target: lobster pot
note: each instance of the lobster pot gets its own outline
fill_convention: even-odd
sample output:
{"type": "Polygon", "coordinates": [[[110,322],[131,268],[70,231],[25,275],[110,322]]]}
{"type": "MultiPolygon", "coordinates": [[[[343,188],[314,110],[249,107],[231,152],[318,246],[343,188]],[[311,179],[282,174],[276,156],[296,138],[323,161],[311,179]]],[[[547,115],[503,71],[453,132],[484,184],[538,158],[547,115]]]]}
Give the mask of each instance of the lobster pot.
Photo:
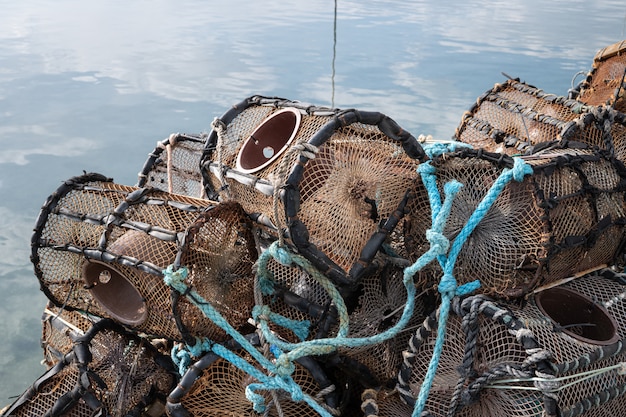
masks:
{"type": "Polygon", "coordinates": [[[579,91],[578,100],[589,105],[608,105],[613,107],[620,112],[626,112],[626,103],[623,98],[624,79],[624,75],[626,71],[626,41],[621,41],[606,47],[597,52],[593,60],[592,68],[587,75],[585,80],[577,87],[579,91]]]}
{"type": "Polygon", "coordinates": [[[75,341],[73,346],[56,365],[35,381],[33,385],[4,412],[3,416],[20,417],[38,417],[46,415],[61,415],[69,417],[92,417],[100,410],[106,415],[117,417],[136,414],[147,409],[163,409],[166,395],[176,385],[169,358],[161,356],[150,344],[125,332],[109,320],[105,320],[91,328],[75,341]]]}
{"type": "Polygon", "coordinates": [[[197,135],[177,133],[162,141],[158,142],[156,147],[150,154],[138,178],[138,187],[152,187],[170,193],[179,194],[202,199],[204,195],[204,188],[202,184],[202,177],[200,171],[200,160],[207,138],[206,134],[197,135]]]}
{"type": "Polygon", "coordinates": [[[99,318],[91,317],[78,311],[62,310],[49,302],[44,310],[42,317],[42,332],[41,343],[44,357],[43,364],[49,369],[62,360],[66,353],[72,349],[74,341],[85,333],[99,318]]]}
{"type": "Polygon", "coordinates": [[[542,90],[516,80],[509,80],[501,84],[497,84],[478,98],[475,104],[463,115],[460,126],[456,129],[454,139],[467,143],[476,149],[481,148],[491,152],[505,153],[510,155],[532,153],[539,144],[557,140],[579,142],[611,151],[619,160],[626,161],[626,121],[623,115],[610,108],[585,106],[578,101],[546,93],[542,90]]]}
{"type": "Polygon", "coordinates": [[[273,99],[254,96],[235,106],[219,120],[209,138],[202,164],[202,171],[209,198],[222,200],[229,199],[239,202],[247,212],[251,213],[275,235],[286,233],[293,245],[319,269],[340,283],[355,282],[388,233],[395,228],[409,187],[416,177],[415,167],[424,154],[417,140],[388,117],[379,113],[321,108],[281,99],[273,99]]]}
{"type": "Polygon", "coordinates": [[[226,334],[182,296],[173,303],[170,289],[163,281],[163,269],[174,263],[187,229],[202,215],[213,229],[210,234],[198,239],[184,256],[190,259],[188,285],[195,287],[205,299],[210,300],[215,295],[216,309],[237,328],[248,318],[254,297],[243,297],[240,290],[244,284],[235,281],[252,282],[252,263],[256,259],[245,239],[250,236],[245,214],[237,204],[219,204],[155,190],[118,185],[98,174],[88,174],[67,180],[48,200],[42,208],[32,240],[32,260],[43,291],[54,304],[72,310],[82,310],[101,317],[108,317],[139,331],[152,335],[178,340],[182,339],[181,329],[193,335],[219,339],[226,334]],[[222,303],[230,288],[237,290],[237,304],[232,306],[222,303]],[[228,273],[225,268],[233,268],[231,277],[224,278],[228,273]]]}
{"type": "MultiPolygon", "coordinates": [[[[458,282],[468,282],[477,279],[481,281],[481,291],[501,297],[518,297],[539,286],[612,263],[619,251],[624,232],[625,209],[624,204],[624,166],[611,158],[581,150],[560,149],[540,156],[521,158],[533,168],[533,174],[525,176],[522,182],[511,180],[500,193],[464,244],[455,263],[454,274],[458,282]]],[[[443,234],[452,242],[466,224],[471,215],[504,169],[513,167],[513,159],[503,155],[471,150],[452,153],[432,160],[440,192],[444,184],[454,179],[464,185],[454,199],[443,234]]],[[[412,202],[405,229],[405,247],[414,261],[430,247],[424,235],[431,226],[429,198],[420,180],[415,187],[416,199],[412,202]]],[[[431,263],[437,278],[441,276],[439,264],[431,263]]]]}
{"type": "MultiPolygon", "coordinates": [[[[196,417],[210,417],[220,415],[226,415],[234,417],[254,417],[260,415],[253,410],[253,404],[246,397],[245,391],[248,386],[260,382],[253,377],[226,360],[215,355],[209,354],[197,361],[194,367],[201,369],[201,374],[191,380],[192,384],[182,392],[174,391],[168,398],[167,406],[169,415],[188,415],[196,417]]],[[[288,392],[281,390],[269,391],[260,389],[257,393],[263,395],[266,408],[266,415],[276,417],[280,415],[313,417],[319,415],[311,406],[304,402],[295,402],[288,392]]],[[[303,392],[314,398],[321,392],[321,384],[330,384],[320,367],[307,357],[304,362],[309,368],[296,362],[294,372],[290,375],[303,392]]],[[[253,358],[243,351],[237,351],[249,363],[254,364],[253,358]]],[[[320,404],[325,402],[324,395],[319,395],[320,404]]],[[[333,403],[335,395],[326,394],[327,397],[334,397],[328,402],[333,403]]],[[[192,373],[196,370],[190,369],[192,373]]]]}
{"type": "MultiPolygon", "coordinates": [[[[473,296],[457,303],[447,321],[446,338],[425,409],[432,416],[510,416],[558,416],[568,417],[581,415],[594,417],[623,415],[626,410],[626,377],[618,366],[626,357],[623,339],[625,332],[626,307],[623,302],[626,286],[594,274],[532,295],[524,307],[499,305],[483,296],[473,296]]],[[[414,404],[432,355],[437,322],[431,317],[411,340],[399,379],[399,392],[410,405],[414,404]]]]}

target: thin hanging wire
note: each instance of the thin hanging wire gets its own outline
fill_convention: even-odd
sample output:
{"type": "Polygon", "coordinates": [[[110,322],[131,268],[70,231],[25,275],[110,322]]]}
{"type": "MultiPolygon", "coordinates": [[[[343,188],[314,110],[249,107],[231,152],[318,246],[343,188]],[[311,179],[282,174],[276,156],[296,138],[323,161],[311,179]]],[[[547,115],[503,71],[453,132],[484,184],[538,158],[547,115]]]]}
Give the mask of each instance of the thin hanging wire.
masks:
{"type": "Polygon", "coordinates": [[[332,86],[331,101],[331,108],[334,108],[335,94],[335,67],[336,55],[337,33],[337,0],[334,0],[334,15],[333,38],[333,48],[332,69],[331,82],[332,86]]]}

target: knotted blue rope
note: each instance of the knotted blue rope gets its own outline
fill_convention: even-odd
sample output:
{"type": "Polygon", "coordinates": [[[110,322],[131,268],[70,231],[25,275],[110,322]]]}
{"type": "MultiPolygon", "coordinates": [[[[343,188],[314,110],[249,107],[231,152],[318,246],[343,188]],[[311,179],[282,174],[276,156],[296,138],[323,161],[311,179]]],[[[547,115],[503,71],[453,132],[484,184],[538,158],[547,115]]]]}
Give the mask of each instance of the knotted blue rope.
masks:
{"type": "Polygon", "coordinates": [[[431,142],[423,147],[424,151],[430,160],[435,157],[445,153],[453,152],[459,149],[464,148],[473,148],[470,144],[454,141],[446,141],[442,142],[431,142]]]}
{"type": "MultiPolygon", "coordinates": [[[[186,295],[190,302],[202,311],[204,315],[225,331],[230,336],[264,368],[274,375],[267,375],[233,352],[218,343],[211,343],[205,339],[196,344],[198,349],[210,350],[259,381],[261,384],[250,384],[246,389],[246,396],[253,404],[255,411],[262,413],[265,409],[264,398],[254,392],[259,389],[271,390],[280,389],[288,393],[294,401],[304,401],[323,417],[333,417],[315,399],[308,395],[303,393],[300,387],[291,376],[295,368],[293,361],[278,359],[275,364],[264,356],[241,334],[229,324],[227,320],[216,310],[196,291],[186,285],[185,280],[188,275],[188,270],[184,266],[176,269],[171,264],[163,271],[165,283],[180,293],[186,295]]],[[[172,353],[178,362],[179,370],[188,367],[191,360],[192,353],[183,353],[180,347],[172,353]]],[[[197,351],[192,356],[199,356],[197,351]]]]}
{"type": "MultiPolygon", "coordinates": [[[[414,272],[406,270],[403,281],[407,292],[407,298],[402,315],[396,324],[382,333],[367,337],[357,338],[348,337],[347,314],[343,300],[334,286],[329,280],[312,266],[309,261],[297,254],[290,254],[286,248],[279,246],[279,242],[275,242],[260,256],[257,265],[258,269],[259,285],[266,288],[272,288],[266,281],[273,279],[273,275],[267,269],[267,263],[270,257],[274,257],[278,261],[282,263],[292,262],[300,266],[321,283],[329,282],[326,288],[336,305],[340,318],[340,324],[337,336],[329,338],[309,340],[297,343],[291,343],[278,339],[270,329],[267,322],[262,316],[268,313],[268,306],[259,306],[253,310],[253,316],[257,321],[266,340],[286,352],[278,357],[277,364],[284,366],[286,362],[292,362],[303,356],[321,355],[332,352],[340,347],[358,347],[380,343],[395,336],[405,328],[413,314],[415,305],[416,291],[413,279],[414,272]],[[341,318],[344,313],[346,318],[341,318]]],[[[424,261],[424,266],[438,256],[434,253],[428,261],[424,261]]]]}
{"type": "MultiPolygon", "coordinates": [[[[448,254],[440,253],[437,257],[443,271],[443,275],[438,286],[442,299],[439,311],[437,335],[432,357],[417,398],[412,416],[417,417],[421,415],[428,397],[438,365],[445,338],[447,320],[449,313],[451,300],[456,296],[467,295],[480,287],[480,281],[474,281],[458,286],[453,274],[455,263],[462,248],[468,238],[496,200],[506,185],[512,180],[523,182],[524,176],[532,174],[532,167],[519,158],[514,158],[514,165],[512,169],[505,168],[480,202],[452,244],[448,254]]],[[[431,251],[434,245],[439,248],[446,247],[449,243],[442,233],[449,211],[446,206],[447,202],[453,200],[447,197],[443,205],[437,187],[434,168],[427,162],[417,168],[428,193],[431,207],[432,229],[427,232],[427,237],[431,243],[431,251]]],[[[444,185],[444,193],[450,187],[457,188],[456,181],[452,181],[444,185]]]]}
{"type": "Polygon", "coordinates": [[[180,344],[174,345],[171,351],[171,357],[174,364],[178,367],[179,373],[182,377],[186,373],[192,361],[192,357],[200,358],[203,354],[211,351],[212,343],[211,341],[205,338],[200,339],[196,337],[196,343],[193,345],[186,345],[180,344]]]}

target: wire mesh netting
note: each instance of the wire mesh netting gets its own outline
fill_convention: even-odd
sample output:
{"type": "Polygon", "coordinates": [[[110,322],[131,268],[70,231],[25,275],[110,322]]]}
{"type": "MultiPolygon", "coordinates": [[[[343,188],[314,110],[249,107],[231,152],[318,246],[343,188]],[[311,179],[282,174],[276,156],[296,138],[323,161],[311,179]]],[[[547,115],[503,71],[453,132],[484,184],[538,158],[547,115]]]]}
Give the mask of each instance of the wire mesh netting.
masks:
{"type": "Polygon", "coordinates": [[[3,416],[35,417],[48,416],[89,417],[97,415],[115,417],[148,415],[155,410],[164,409],[166,395],[174,388],[176,379],[171,361],[156,350],[147,340],[128,333],[119,326],[108,319],[101,320],[83,332],[79,328],[84,322],[73,323],[59,318],[56,313],[44,316],[45,323],[55,326],[56,340],[53,344],[58,348],[69,345],[70,349],[20,397],[4,411],[3,416]],[[59,342],[59,335],[65,333],[67,342],[59,342]]]}
{"type": "MultiPolygon", "coordinates": [[[[624,231],[625,210],[624,199],[625,172],[622,165],[606,155],[583,150],[558,148],[542,154],[523,158],[526,163],[532,166],[534,172],[521,182],[513,181],[507,184],[468,238],[456,261],[454,273],[460,283],[479,279],[484,292],[505,297],[518,297],[538,286],[557,281],[577,273],[611,264],[619,254],[624,231]]],[[[454,199],[444,234],[451,242],[459,234],[476,208],[504,170],[512,168],[513,160],[505,155],[472,150],[462,150],[457,153],[444,155],[431,161],[436,170],[439,188],[452,179],[464,185],[454,199]]],[[[421,183],[416,182],[415,198],[410,204],[410,212],[406,218],[404,244],[412,260],[416,259],[429,248],[425,233],[430,226],[430,206],[428,194],[421,183]]],[[[432,276],[442,276],[439,271],[432,276]]]]}
{"type": "MultiPolygon", "coordinates": [[[[619,368],[626,354],[622,342],[625,332],[626,307],[623,302],[626,286],[597,275],[590,275],[536,294],[523,306],[510,305],[506,306],[480,296],[469,297],[458,304],[455,309],[456,315],[449,318],[446,330],[447,337],[427,403],[428,414],[434,416],[538,416],[551,415],[570,416],[581,415],[598,417],[619,414],[626,404],[624,397],[626,378],[619,368]]],[[[411,404],[415,400],[432,354],[435,322],[431,321],[434,327],[422,327],[411,342],[400,379],[404,397],[411,404]]]]}
{"type": "Polygon", "coordinates": [[[463,115],[461,123],[454,135],[454,139],[470,144],[476,149],[482,148],[488,151],[513,155],[535,152],[534,148],[543,143],[558,140],[578,142],[608,150],[620,160],[626,161],[626,118],[624,114],[610,107],[593,107],[576,100],[554,95],[517,80],[509,80],[497,85],[478,98],[475,104],[463,115]]]}
{"type": "Polygon", "coordinates": [[[208,135],[204,134],[172,134],[165,140],[158,142],[156,147],[150,154],[142,170],[139,174],[138,187],[152,187],[166,192],[200,198],[204,197],[204,190],[201,173],[199,167],[202,154],[208,135]]]}
{"type": "Polygon", "coordinates": [[[209,138],[202,164],[208,197],[216,199],[230,199],[240,202],[244,209],[275,230],[275,236],[286,233],[298,250],[330,277],[344,283],[349,272],[354,282],[361,271],[360,266],[370,261],[380,244],[373,244],[364,251],[368,243],[380,229],[379,222],[383,221],[383,233],[389,233],[397,225],[396,212],[403,201],[410,185],[416,178],[415,168],[423,155],[418,141],[387,117],[379,113],[321,108],[281,99],[252,97],[225,114],[209,138]],[[282,120],[287,111],[293,114],[289,119],[282,120]],[[249,166],[241,162],[250,159],[249,166]],[[259,155],[267,151],[267,157],[259,155]],[[356,264],[357,270],[350,272],[356,264]]]}
{"type": "Polygon", "coordinates": [[[55,305],[88,312],[103,317],[110,317],[145,333],[180,340],[182,335],[175,318],[182,318],[182,323],[191,334],[217,338],[224,337],[224,332],[187,301],[181,298],[174,311],[170,289],[163,281],[162,270],[174,263],[178,253],[180,241],[189,227],[200,217],[203,225],[194,229],[198,236],[194,242],[190,238],[185,257],[192,270],[191,281],[201,291],[208,291],[207,297],[237,326],[245,323],[253,303],[251,284],[253,263],[256,258],[255,250],[245,240],[252,233],[246,224],[247,216],[236,203],[218,204],[152,189],[118,185],[97,174],[88,174],[67,181],[44,205],[33,238],[33,262],[43,290],[55,305]]]}
{"type": "Polygon", "coordinates": [[[626,111],[626,103],[624,100],[624,76],[626,72],[626,41],[620,41],[598,51],[593,60],[592,68],[587,75],[577,88],[578,92],[577,97],[579,101],[591,105],[608,105],[623,113],[626,111]]]}
{"type": "Polygon", "coordinates": [[[41,344],[46,372],[17,400],[0,412],[2,416],[95,417],[411,416],[425,410],[422,416],[610,417],[624,415],[626,386],[626,279],[623,247],[626,219],[625,115],[620,111],[624,42],[600,50],[586,80],[565,99],[512,79],[484,93],[463,117],[453,141],[417,139],[382,113],[325,108],[279,98],[251,96],[214,120],[211,134],[173,134],[158,143],[141,170],[137,186],[120,185],[97,173],[67,179],[44,203],[33,232],[31,258],[42,290],[50,300],[43,313],[41,344]]]}

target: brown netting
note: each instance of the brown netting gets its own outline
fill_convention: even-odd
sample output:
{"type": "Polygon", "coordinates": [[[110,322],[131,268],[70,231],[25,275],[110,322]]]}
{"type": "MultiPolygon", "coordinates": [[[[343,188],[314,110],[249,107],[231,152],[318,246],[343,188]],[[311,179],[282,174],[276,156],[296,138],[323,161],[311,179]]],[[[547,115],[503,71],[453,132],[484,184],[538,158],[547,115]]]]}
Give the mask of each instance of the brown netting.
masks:
{"type": "MultiPolygon", "coordinates": [[[[257,257],[251,221],[238,203],[232,202],[223,202],[212,209],[201,213],[197,220],[189,227],[185,235],[184,242],[179,252],[180,263],[189,270],[187,285],[192,287],[201,295],[235,328],[240,328],[247,323],[254,301],[253,265],[257,257]]],[[[206,319],[198,309],[193,309],[186,306],[176,313],[184,327],[186,322],[191,324],[190,330],[192,334],[216,340],[224,338],[224,330],[206,319]]],[[[178,303],[184,303],[182,296],[178,303]]]]}
{"type": "MultiPolygon", "coordinates": [[[[301,322],[310,321],[308,338],[330,337],[329,332],[336,321],[336,312],[331,305],[331,297],[319,283],[305,271],[295,265],[290,266],[284,265],[272,258],[267,263],[267,270],[274,278],[273,292],[262,297],[263,304],[269,306],[271,311],[289,319],[301,322]]],[[[300,340],[290,329],[282,327],[270,322],[270,328],[282,338],[291,342],[299,342],[300,340]]]]}
{"type": "Polygon", "coordinates": [[[626,70],[626,41],[621,41],[606,47],[598,51],[594,57],[591,71],[588,73],[586,78],[579,86],[580,93],[577,99],[589,105],[610,105],[622,113],[626,112],[626,103],[624,100],[624,77],[626,70]]]}
{"type": "Polygon", "coordinates": [[[238,298],[234,306],[218,304],[223,301],[216,297],[216,307],[235,327],[245,322],[253,303],[251,297],[243,297],[252,281],[251,265],[257,257],[245,240],[250,233],[245,214],[236,203],[220,204],[156,190],[119,185],[97,174],[88,174],[67,181],[43,206],[33,237],[33,263],[43,291],[56,305],[114,319],[137,330],[153,335],[179,340],[183,337],[175,319],[180,317],[186,330],[193,335],[222,339],[226,335],[188,301],[182,297],[177,303],[174,315],[170,289],[163,281],[162,271],[176,260],[181,240],[188,228],[200,216],[210,230],[206,234],[201,231],[185,257],[191,264],[191,280],[205,298],[212,300],[216,288],[222,287],[225,293],[233,291],[231,299],[238,298]]]}
{"type": "Polygon", "coordinates": [[[256,214],[256,218],[273,230],[276,237],[287,228],[289,237],[298,250],[323,272],[338,282],[355,281],[362,272],[361,268],[373,258],[381,240],[366,247],[376,233],[388,234],[397,225],[398,208],[403,203],[407,190],[416,177],[415,169],[423,153],[416,139],[380,113],[347,111],[309,106],[287,100],[252,97],[234,108],[214,123],[214,130],[208,140],[202,166],[208,197],[215,199],[231,199],[239,202],[247,212],[256,214]],[[300,121],[299,125],[292,120],[280,122],[289,112],[300,121]],[[270,149],[271,158],[257,156],[261,149],[270,149]],[[274,187],[281,187],[278,198],[274,198],[274,187]],[[358,270],[351,271],[351,279],[345,278],[356,263],[358,270]],[[254,159],[251,165],[242,164],[241,160],[254,159]],[[288,142],[290,132],[294,138],[288,142]],[[279,153],[284,143],[286,149],[279,153]]]}
{"type": "MultiPolygon", "coordinates": [[[[525,176],[522,182],[512,181],[508,183],[464,244],[455,265],[454,274],[458,281],[464,283],[478,279],[481,283],[481,291],[494,295],[508,297],[520,296],[538,286],[612,263],[618,254],[623,237],[626,214],[624,199],[625,176],[622,164],[609,157],[583,150],[553,149],[540,155],[521,158],[532,167],[534,174],[525,176]]],[[[512,167],[513,159],[504,155],[472,150],[466,150],[433,159],[439,191],[443,196],[442,186],[453,179],[464,185],[454,199],[443,234],[452,242],[503,170],[512,167]]],[[[421,181],[417,181],[404,228],[404,243],[412,262],[428,250],[429,244],[424,235],[431,226],[429,197],[421,181]]],[[[439,266],[433,262],[434,277],[440,277],[439,266]]]]}
{"type": "MultiPolygon", "coordinates": [[[[264,295],[262,301],[272,312],[295,321],[310,323],[307,340],[336,337],[339,328],[336,309],[331,302],[331,297],[319,283],[305,271],[296,266],[286,266],[271,258],[266,269],[274,278],[274,291],[270,294],[264,295]]],[[[352,295],[346,301],[349,312],[349,331],[346,337],[355,338],[364,338],[376,336],[396,324],[402,315],[404,306],[407,300],[407,292],[403,282],[403,269],[387,261],[377,258],[375,270],[363,278],[356,295],[352,295]]],[[[424,307],[421,296],[415,302],[413,315],[408,324],[396,336],[382,342],[359,347],[339,347],[338,352],[339,356],[347,357],[355,363],[366,368],[368,373],[380,383],[385,385],[396,377],[401,360],[401,353],[412,332],[424,318],[424,307]]],[[[289,329],[269,321],[270,329],[284,339],[293,343],[302,341],[289,329]]]]}
{"type": "Polygon", "coordinates": [[[164,140],[157,143],[156,147],[150,154],[142,170],[139,174],[138,187],[153,187],[171,193],[185,195],[201,199],[205,194],[200,169],[200,161],[208,134],[197,135],[176,133],[164,140]]]}
{"type": "MultiPolygon", "coordinates": [[[[281,415],[288,416],[318,416],[319,414],[306,403],[293,401],[287,392],[280,390],[272,391],[277,395],[273,396],[270,391],[258,391],[265,399],[266,410],[265,414],[256,413],[251,402],[246,398],[245,391],[248,386],[259,381],[223,358],[216,358],[216,360],[203,370],[202,374],[196,379],[193,385],[180,401],[180,405],[193,417],[237,417],[266,415],[277,417],[281,415]]],[[[320,394],[320,386],[314,375],[305,367],[296,362],[294,371],[291,377],[300,387],[304,393],[314,398],[319,396],[321,404],[324,396],[320,394]]],[[[242,357],[251,363],[255,362],[249,355],[244,353],[242,357]]]]}
{"type": "MultiPolygon", "coordinates": [[[[626,409],[626,377],[619,367],[626,357],[622,340],[625,334],[626,306],[624,302],[625,286],[597,275],[583,277],[534,295],[523,308],[516,305],[505,307],[480,296],[469,297],[455,308],[456,314],[448,317],[446,337],[433,385],[426,403],[426,410],[433,416],[448,416],[451,409],[456,411],[455,416],[499,416],[524,417],[556,415],[557,407],[562,417],[580,415],[593,417],[622,415],[626,409]],[[539,377],[538,382],[531,381],[530,377],[539,377]]],[[[410,403],[416,398],[431,358],[436,329],[422,327],[412,340],[400,378],[400,391],[410,403]]],[[[436,322],[430,320],[431,328],[436,328],[436,322]]]]}
{"type": "Polygon", "coordinates": [[[175,387],[175,379],[170,360],[162,356],[144,339],[140,339],[128,334],[108,320],[104,320],[95,325],[71,342],[72,347],[59,362],[34,383],[31,387],[6,410],[6,416],[37,417],[48,415],[61,415],[69,417],[90,417],[96,415],[104,415],[112,417],[162,415],[158,410],[164,410],[165,396],[175,387]]]}
{"type": "Polygon", "coordinates": [[[575,141],[608,150],[620,160],[626,161],[626,141],[625,132],[626,120],[623,114],[608,107],[592,107],[575,100],[550,94],[518,80],[509,80],[497,85],[478,98],[475,104],[464,114],[460,125],[456,130],[454,138],[459,141],[467,143],[476,149],[481,148],[491,152],[505,153],[510,155],[532,153],[537,145],[557,140],[575,141]]]}
{"type": "MultiPolygon", "coordinates": [[[[349,316],[349,337],[356,338],[366,338],[378,335],[396,324],[402,315],[407,299],[407,292],[403,282],[403,269],[389,264],[383,264],[376,272],[364,278],[362,282],[361,294],[356,308],[349,316]]],[[[395,381],[402,359],[402,353],[410,337],[425,317],[425,308],[421,295],[416,299],[413,315],[407,325],[394,337],[378,343],[354,348],[340,348],[339,352],[364,365],[377,379],[381,386],[388,386],[395,381]]]]}
{"type": "Polygon", "coordinates": [[[52,367],[62,359],[66,353],[72,349],[74,341],[92,327],[97,318],[91,317],[78,311],[73,311],[61,309],[49,302],[44,310],[42,317],[42,333],[41,344],[44,355],[44,359],[43,363],[48,369],[52,367]]]}

